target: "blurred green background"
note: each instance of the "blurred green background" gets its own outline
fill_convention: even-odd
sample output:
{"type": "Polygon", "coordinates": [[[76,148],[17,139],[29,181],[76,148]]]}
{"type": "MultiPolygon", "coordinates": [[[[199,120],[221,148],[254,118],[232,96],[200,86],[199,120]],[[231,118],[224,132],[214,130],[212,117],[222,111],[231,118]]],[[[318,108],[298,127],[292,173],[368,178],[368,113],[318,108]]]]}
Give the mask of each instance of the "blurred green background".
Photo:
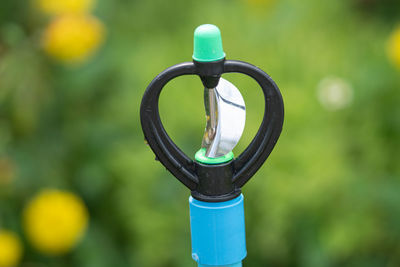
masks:
{"type": "MultiPolygon", "coordinates": [[[[389,266],[400,266],[400,91],[399,60],[392,56],[400,53],[400,42],[388,53],[388,43],[400,20],[400,4],[395,0],[307,0],[163,1],[116,1],[98,0],[89,12],[103,25],[102,39],[91,55],[72,63],[51,54],[43,43],[43,36],[56,15],[46,15],[37,2],[5,0],[0,2],[0,228],[14,232],[20,238],[23,249],[18,266],[48,266],[147,266],[151,267],[196,266],[191,257],[188,201],[189,191],[167,172],[144,142],[139,120],[140,101],[146,87],[154,76],[170,65],[191,60],[193,32],[199,24],[212,23],[220,28],[227,58],[247,61],[266,71],[280,87],[285,103],[285,120],[282,134],[268,161],[244,188],[248,255],[244,262],[244,266],[389,266]],[[54,188],[72,192],[83,200],[89,212],[89,225],[80,242],[65,254],[51,255],[38,251],[26,236],[22,221],[24,207],[42,188],[54,188]]],[[[198,77],[182,77],[170,83],[162,94],[160,106],[163,123],[173,139],[190,156],[200,147],[205,124],[201,82],[198,77]]],[[[261,121],[264,104],[256,84],[248,78],[232,74],[224,75],[242,91],[247,106],[246,131],[234,152],[237,156],[252,139],[261,121]]],[[[72,43],[83,41],[74,37],[72,43]]]]}

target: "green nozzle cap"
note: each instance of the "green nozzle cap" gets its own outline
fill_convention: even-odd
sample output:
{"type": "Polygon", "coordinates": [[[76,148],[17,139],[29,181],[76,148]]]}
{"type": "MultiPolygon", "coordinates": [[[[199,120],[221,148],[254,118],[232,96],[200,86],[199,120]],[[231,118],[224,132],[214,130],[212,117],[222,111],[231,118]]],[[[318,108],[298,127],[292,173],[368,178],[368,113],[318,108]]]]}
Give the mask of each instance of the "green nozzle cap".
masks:
{"type": "Polygon", "coordinates": [[[206,150],[205,148],[201,148],[200,150],[196,152],[195,156],[195,160],[201,163],[206,164],[219,164],[224,163],[230,161],[234,158],[234,155],[232,151],[225,155],[217,158],[210,158],[205,155],[206,154],[206,150]]]}
{"type": "Polygon", "coordinates": [[[223,50],[222,43],[221,34],[219,29],[217,26],[210,24],[203,24],[196,28],[194,35],[194,47],[193,60],[201,62],[210,62],[219,60],[224,58],[225,54],[223,50]]]}

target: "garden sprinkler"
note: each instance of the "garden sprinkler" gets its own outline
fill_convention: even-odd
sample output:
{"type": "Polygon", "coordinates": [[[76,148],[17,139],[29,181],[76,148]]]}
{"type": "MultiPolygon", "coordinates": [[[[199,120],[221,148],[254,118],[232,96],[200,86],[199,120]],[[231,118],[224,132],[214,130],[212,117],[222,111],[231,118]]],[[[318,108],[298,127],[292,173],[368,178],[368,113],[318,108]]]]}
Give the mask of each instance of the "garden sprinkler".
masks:
{"type": "Polygon", "coordinates": [[[192,191],[189,200],[192,247],[192,258],[197,262],[199,267],[209,267],[214,266],[237,267],[242,266],[242,261],[246,256],[245,228],[243,198],[241,189],[263,164],[276,144],[282,129],[284,113],[282,96],[276,84],[264,71],[246,62],[225,59],[219,28],[213,25],[205,24],[195,29],[193,61],[178,64],[168,68],[156,76],[146,89],[142,100],[140,112],[141,122],[145,138],[159,161],[181,182],[192,191]],[[173,79],[183,75],[198,75],[204,86],[204,100],[206,112],[206,127],[200,150],[195,154],[194,161],[190,158],[175,145],[166,132],[161,122],[158,105],[160,93],[166,84],[173,79]],[[232,150],[240,139],[245,125],[245,103],[239,90],[231,83],[220,76],[225,73],[239,73],[249,76],[255,80],[263,91],[265,104],[264,116],[260,127],[251,144],[235,159],[232,150]]]}

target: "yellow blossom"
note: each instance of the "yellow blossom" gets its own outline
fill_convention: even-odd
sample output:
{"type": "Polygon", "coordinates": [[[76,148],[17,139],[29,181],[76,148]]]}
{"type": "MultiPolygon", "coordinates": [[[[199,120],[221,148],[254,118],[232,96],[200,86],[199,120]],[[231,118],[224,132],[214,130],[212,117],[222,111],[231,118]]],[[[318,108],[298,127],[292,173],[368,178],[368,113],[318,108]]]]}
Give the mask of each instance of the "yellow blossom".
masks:
{"type": "Polygon", "coordinates": [[[43,36],[43,46],[45,51],[51,56],[56,59],[66,63],[79,63],[85,60],[98,49],[104,38],[104,26],[97,18],[87,15],[64,15],[54,19],[48,26],[43,36]]]}
{"type": "Polygon", "coordinates": [[[50,15],[71,14],[75,14],[80,13],[80,14],[89,12],[92,8],[95,0],[35,0],[35,6],[44,13],[50,15]]]}
{"type": "Polygon", "coordinates": [[[21,258],[22,254],[22,246],[20,241],[18,237],[13,233],[9,231],[4,230],[0,230],[0,267],[12,267],[17,266],[21,258]]]}
{"type": "Polygon", "coordinates": [[[61,254],[67,252],[75,246],[85,232],[88,221],[88,212],[82,200],[77,196],[69,192],[51,189],[47,189],[42,191],[29,202],[24,211],[23,217],[24,221],[23,224],[28,238],[34,247],[46,254],[61,254]]]}
{"type": "Polygon", "coordinates": [[[389,59],[399,68],[400,68],[400,26],[391,34],[387,47],[387,51],[389,59]]]}

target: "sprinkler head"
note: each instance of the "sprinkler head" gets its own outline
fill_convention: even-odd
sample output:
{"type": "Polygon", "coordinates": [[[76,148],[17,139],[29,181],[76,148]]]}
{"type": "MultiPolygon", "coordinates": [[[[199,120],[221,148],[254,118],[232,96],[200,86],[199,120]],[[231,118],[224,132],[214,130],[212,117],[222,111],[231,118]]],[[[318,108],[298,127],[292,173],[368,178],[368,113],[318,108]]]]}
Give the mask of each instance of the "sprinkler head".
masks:
{"type": "Polygon", "coordinates": [[[181,182],[191,191],[192,197],[198,200],[208,202],[221,202],[231,200],[239,196],[242,188],[257,171],[268,157],[276,144],[282,129],[284,113],[282,97],[278,87],[268,74],[257,67],[246,62],[234,60],[225,60],[219,28],[213,25],[207,24],[198,27],[195,31],[193,61],[181,63],[170,67],[158,74],[148,86],[143,96],[140,111],[141,123],[145,138],[159,161],[181,182]],[[170,138],[162,124],[158,106],[160,93],[168,82],[182,75],[195,75],[200,78],[204,86],[204,96],[207,119],[207,124],[201,148],[196,154],[194,160],[185,154],[170,138]],[[238,156],[234,158],[232,151],[242,135],[245,123],[245,104],[242,96],[237,88],[231,83],[220,77],[225,73],[238,73],[254,78],[263,93],[265,104],[265,108],[262,122],[255,136],[246,149],[238,156]]]}

